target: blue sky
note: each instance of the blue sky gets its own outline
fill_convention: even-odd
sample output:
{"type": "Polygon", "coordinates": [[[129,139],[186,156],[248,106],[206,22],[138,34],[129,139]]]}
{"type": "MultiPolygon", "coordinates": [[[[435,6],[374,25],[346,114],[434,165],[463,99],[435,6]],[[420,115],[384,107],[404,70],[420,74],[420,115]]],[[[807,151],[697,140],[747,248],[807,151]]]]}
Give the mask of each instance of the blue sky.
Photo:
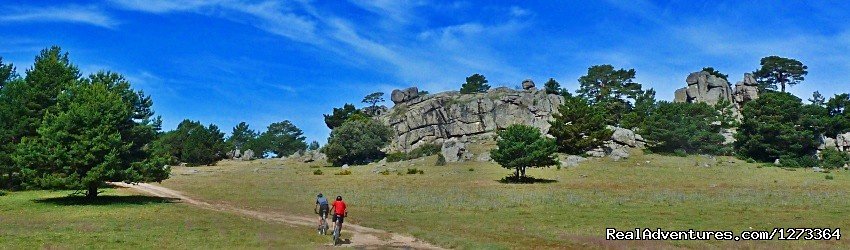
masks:
{"type": "Polygon", "coordinates": [[[675,89],[685,86],[686,74],[710,65],[729,75],[732,82],[740,81],[744,73],[756,69],[760,58],[771,55],[795,58],[810,66],[807,81],[789,90],[806,100],[816,89],[828,96],[850,88],[850,1],[523,1],[341,0],[329,1],[307,0],[262,1],[218,0],[199,1],[191,0],[25,1],[7,0],[0,3],[0,56],[16,65],[22,74],[39,50],[52,45],[61,45],[85,74],[106,68],[126,75],[135,87],[153,95],[156,112],[163,117],[165,129],[172,129],[184,118],[217,124],[226,131],[242,120],[261,130],[274,121],[290,120],[305,131],[308,139],[324,143],[329,132],[321,115],[347,102],[358,104],[367,93],[411,86],[434,92],[458,89],[465,77],[474,73],[484,74],[493,86],[517,86],[528,77],[540,84],[552,76],[573,92],[577,87],[577,80],[591,65],[604,64],[637,69],[637,82],[657,90],[659,99],[671,100],[675,89]]]}

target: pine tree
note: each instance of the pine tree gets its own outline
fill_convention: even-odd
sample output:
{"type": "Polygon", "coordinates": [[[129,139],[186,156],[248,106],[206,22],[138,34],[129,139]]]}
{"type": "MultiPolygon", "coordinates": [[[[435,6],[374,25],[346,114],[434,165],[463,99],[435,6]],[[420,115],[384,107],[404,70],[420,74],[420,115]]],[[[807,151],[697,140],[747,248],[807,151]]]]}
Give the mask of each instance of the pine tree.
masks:
{"type": "Polygon", "coordinates": [[[490,150],[491,157],[504,168],[515,170],[514,171],[513,181],[522,182],[526,177],[526,169],[560,165],[554,154],[558,151],[554,140],[543,136],[538,128],[522,124],[516,124],[508,127],[504,130],[498,132],[497,148],[490,150]]]}
{"type": "Polygon", "coordinates": [[[474,74],[466,78],[466,82],[463,84],[460,90],[460,94],[466,94],[481,93],[485,92],[490,89],[490,86],[487,84],[488,82],[484,76],[480,74],[474,74]]]}
{"type": "Polygon", "coordinates": [[[602,145],[604,141],[610,139],[613,132],[606,127],[605,120],[605,111],[601,108],[594,105],[590,105],[587,101],[580,97],[575,97],[567,95],[563,104],[559,106],[558,113],[553,115],[553,119],[550,124],[549,134],[555,137],[559,151],[565,153],[578,155],[602,145]]]}

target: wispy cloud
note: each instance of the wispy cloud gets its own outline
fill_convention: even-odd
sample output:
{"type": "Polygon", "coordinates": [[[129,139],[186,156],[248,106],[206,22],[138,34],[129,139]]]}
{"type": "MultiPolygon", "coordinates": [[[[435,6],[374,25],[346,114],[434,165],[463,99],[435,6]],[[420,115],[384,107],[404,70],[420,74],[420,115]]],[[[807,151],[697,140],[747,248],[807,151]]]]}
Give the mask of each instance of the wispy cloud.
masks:
{"type": "Polygon", "coordinates": [[[382,29],[378,29],[372,24],[357,20],[349,20],[335,14],[334,10],[316,7],[312,2],[304,0],[282,1],[266,1],[255,3],[225,0],[211,1],[200,1],[188,0],[152,3],[141,0],[111,0],[119,8],[158,14],[177,12],[188,12],[215,17],[219,17],[251,25],[264,31],[339,54],[344,58],[346,63],[352,63],[396,75],[400,85],[415,84],[441,91],[456,84],[448,79],[460,79],[464,76],[475,72],[490,71],[502,76],[509,75],[514,76],[516,72],[490,45],[490,41],[514,34],[525,27],[516,19],[529,15],[530,11],[516,6],[503,10],[508,18],[499,23],[487,24],[468,22],[439,27],[421,27],[419,33],[396,33],[415,19],[414,10],[427,7],[425,0],[394,1],[373,1],[349,0],[355,5],[377,16],[382,29]]]}
{"type": "Polygon", "coordinates": [[[3,13],[0,13],[0,23],[25,22],[63,22],[85,24],[111,29],[116,27],[119,23],[100,8],[95,6],[68,5],[64,6],[51,6],[47,7],[29,6],[5,6],[3,13]]]}

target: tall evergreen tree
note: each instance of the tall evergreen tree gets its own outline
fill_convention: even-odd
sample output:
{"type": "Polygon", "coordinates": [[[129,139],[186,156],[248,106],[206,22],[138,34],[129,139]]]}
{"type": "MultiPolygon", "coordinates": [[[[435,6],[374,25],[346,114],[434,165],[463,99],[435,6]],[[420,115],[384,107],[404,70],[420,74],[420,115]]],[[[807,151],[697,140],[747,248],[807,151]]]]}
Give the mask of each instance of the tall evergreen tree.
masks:
{"type": "Polygon", "coordinates": [[[634,100],[641,91],[641,84],[634,82],[636,71],[632,69],[627,70],[623,69],[615,70],[613,66],[609,65],[596,65],[589,68],[587,74],[579,78],[580,87],[577,91],[578,95],[587,100],[593,105],[601,105],[605,110],[608,118],[607,123],[611,125],[619,125],[621,117],[629,111],[634,100]]]}
{"type": "Polygon", "coordinates": [[[550,125],[549,134],[555,137],[560,152],[571,154],[583,154],[587,151],[595,148],[601,146],[604,141],[610,139],[613,132],[606,127],[605,120],[605,111],[598,106],[590,105],[584,98],[566,95],[564,103],[558,109],[558,113],[553,115],[553,120],[550,121],[550,125]]]}
{"type": "Polygon", "coordinates": [[[481,93],[485,92],[490,89],[490,86],[487,84],[488,82],[484,76],[476,73],[466,78],[466,82],[462,86],[459,93],[464,94],[481,93]]]}
{"type": "Polygon", "coordinates": [[[793,59],[776,56],[768,56],[760,60],[761,68],[752,73],[760,84],[760,88],[776,90],[778,85],[781,89],[781,92],[785,92],[786,86],[792,86],[798,84],[804,80],[808,72],[807,67],[797,60],[793,59]]]}
{"type": "Polygon", "coordinates": [[[560,83],[558,82],[553,78],[549,78],[549,79],[544,85],[544,89],[547,94],[560,94],[564,91],[561,87],[560,83]]]}
{"type": "Polygon", "coordinates": [[[45,113],[44,121],[38,129],[38,136],[24,138],[13,157],[17,165],[22,167],[22,173],[30,187],[47,188],[72,188],[85,190],[88,197],[97,197],[97,189],[107,181],[139,182],[144,181],[160,181],[168,177],[169,168],[163,167],[166,162],[163,158],[150,157],[139,142],[147,144],[137,137],[141,130],[149,130],[153,128],[134,121],[136,110],[133,101],[124,98],[124,87],[119,84],[111,85],[101,81],[83,81],[63,91],[57,100],[58,106],[45,113]]]}
{"type": "Polygon", "coordinates": [[[333,108],[332,114],[324,114],[324,119],[326,124],[329,129],[333,129],[338,126],[342,124],[352,116],[356,114],[365,115],[352,104],[347,103],[341,108],[333,108]]]}
{"type": "Polygon", "coordinates": [[[768,92],[758,99],[748,102],[742,110],[743,120],[738,132],[735,136],[735,145],[736,151],[743,156],[764,162],[772,162],[779,158],[783,165],[794,166],[805,166],[810,167],[817,162],[812,159],[817,148],[820,134],[822,130],[818,123],[823,114],[817,114],[817,109],[813,109],[813,105],[803,105],[802,100],[788,93],[768,92]]]}
{"type": "Polygon", "coordinates": [[[270,124],[266,132],[264,132],[261,136],[267,145],[270,152],[275,154],[278,156],[287,156],[298,151],[302,151],[306,149],[307,145],[305,142],[306,137],[303,136],[303,131],[289,121],[284,121],[270,124]]]}
{"type": "MultiPolygon", "coordinates": [[[[247,145],[249,144],[259,136],[259,133],[249,128],[249,125],[245,122],[241,122],[236,126],[232,130],[231,136],[227,138],[227,143],[235,149],[241,150],[245,150],[247,145]]],[[[254,153],[259,153],[258,151],[254,153]]]]}
{"type": "Polygon", "coordinates": [[[809,102],[814,105],[821,106],[825,106],[826,104],[826,100],[824,96],[818,91],[814,91],[813,94],[812,98],[808,99],[809,102]]]}

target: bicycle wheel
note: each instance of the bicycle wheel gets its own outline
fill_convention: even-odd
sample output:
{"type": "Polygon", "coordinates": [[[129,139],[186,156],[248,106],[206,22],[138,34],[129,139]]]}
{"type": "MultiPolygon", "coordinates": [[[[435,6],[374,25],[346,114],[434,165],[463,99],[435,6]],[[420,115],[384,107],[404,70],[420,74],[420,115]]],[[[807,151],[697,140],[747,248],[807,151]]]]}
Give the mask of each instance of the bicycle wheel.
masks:
{"type": "Polygon", "coordinates": [[[338,245],[339,241],[341,226],[341,224],[339,223],[337,223],[333,233],[333,243],[334,245],[338,245]]]}

